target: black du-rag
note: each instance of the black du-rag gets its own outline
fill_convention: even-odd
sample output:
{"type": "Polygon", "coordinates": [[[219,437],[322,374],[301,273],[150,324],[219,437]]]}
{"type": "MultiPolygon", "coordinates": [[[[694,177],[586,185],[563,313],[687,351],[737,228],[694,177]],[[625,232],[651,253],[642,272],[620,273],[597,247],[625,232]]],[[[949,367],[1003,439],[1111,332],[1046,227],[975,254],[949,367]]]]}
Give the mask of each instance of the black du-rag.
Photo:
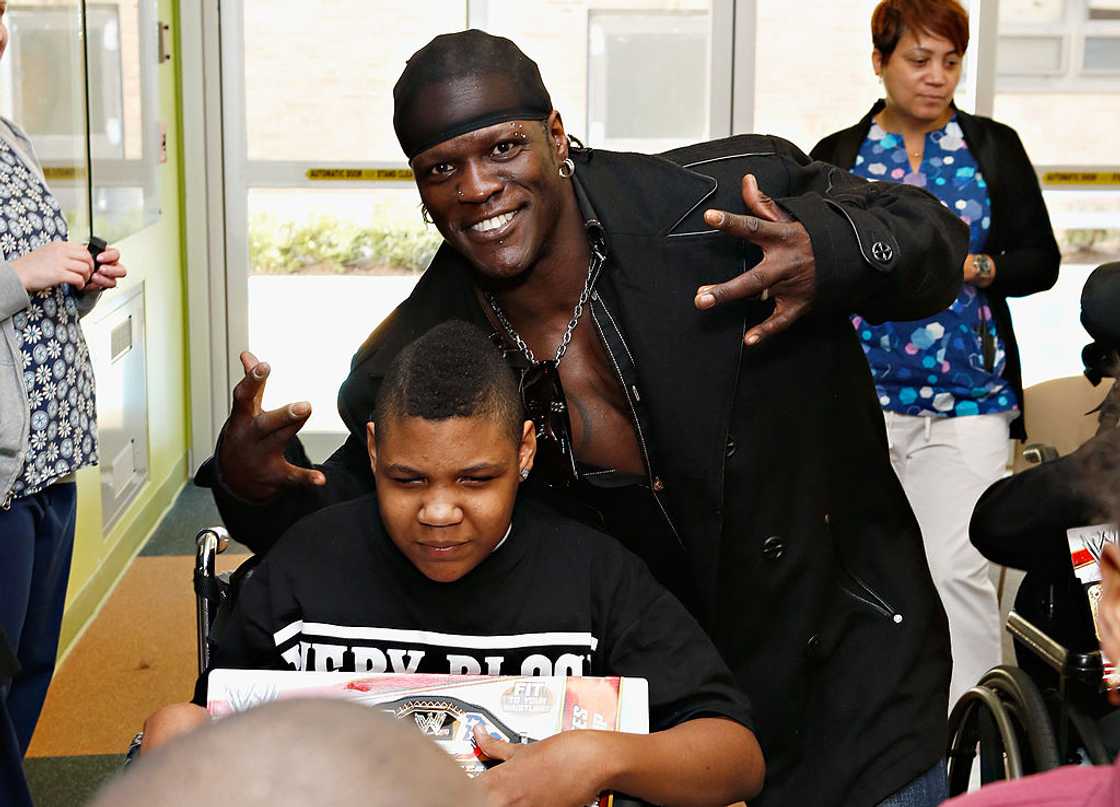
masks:
{"type": "Polygon", "coordinates": [[[409,59],[394,88],[394,128],[402,148],[410,161],[428,148],[463,134],[499,123],[516,120],[545,120],[552,111],[552,102],[541,78],[537,64],[526,56],[511,40],[473,29],[437,36],[409,59]]]}

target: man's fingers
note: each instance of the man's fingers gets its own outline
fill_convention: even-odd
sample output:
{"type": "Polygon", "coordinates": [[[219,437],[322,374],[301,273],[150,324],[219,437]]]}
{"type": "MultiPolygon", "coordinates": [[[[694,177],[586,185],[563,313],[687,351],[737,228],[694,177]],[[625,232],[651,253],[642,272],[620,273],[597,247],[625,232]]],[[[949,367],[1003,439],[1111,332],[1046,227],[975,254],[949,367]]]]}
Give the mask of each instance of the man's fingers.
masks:
{"type": "Polygon", "coordinates": [[[754,175],[748,174],[742,178],[742,197],[748,210],[756,216],[766,221],[773,222],[790,222],[793,218],[781,208],[768,196],[762,192],[754,175]]]}
{"type": "Polygon", "coordinates": [[[245,357],[247,353],[242,353],[242,362],[246,369],[246,375],[235,387],[233,393],[234,409],[249,415],[257,415],[261,410],[261,403],[266,381],[271,368],[264,362],[256,362],[250,366],[245,357]]]}
{"type": "Polygon", "coordinates": [[[789,328],[800,316],[805,307],[804,303],[799,305],[788,305],[777,308],[766,320],[749,330],[744,338],[744,343],[748,346],[752,347],[756,346],[765,340],[789,328]]]}
{"type": "Polygon", "coordinates": [[[304,468],[287,462],[287,481],[292,486],[322,486],[326,484],[326,479],[324,474],[320,470],[304,468]]]}
{"type": "Polygon", "coordinates": [[[768,269],[759,264],[753,268],[724,283],[698,287],[694,302],[695,306],[703,311],[724,303],[759,296],[775,282],[768,269]]]}
{"type": "Polygon", "coordinates": [[[249,375],[260,362],[254,354],[247,350],[241,352],[239,355],[245,374],[249,375]]]}
{"type": "Polygon", "coordinates": [[[305,401],[292,404],[258,414],[255,419],[255,427],[259,440],[272,439],[285,445],[306,421],[312,411],[309,403],[305,401]]]}
{"type": "Polygon", "coordinates": [[[511,758],[517,750],[513,744],[497,739],[488,734],[481,726],[476,724],[473,730],[473,737],[478,748],[487,759],[505,761],[511,758]]]}
{"type": "Polygon", "coordinates": [[[755,243],[761,246],[787,241],[791,233],[791,224],[783,221],[768,221],[754,215],[739,214],[709,208],[704,215],[704,220],[710,226],[737,238],[755,243]]]}

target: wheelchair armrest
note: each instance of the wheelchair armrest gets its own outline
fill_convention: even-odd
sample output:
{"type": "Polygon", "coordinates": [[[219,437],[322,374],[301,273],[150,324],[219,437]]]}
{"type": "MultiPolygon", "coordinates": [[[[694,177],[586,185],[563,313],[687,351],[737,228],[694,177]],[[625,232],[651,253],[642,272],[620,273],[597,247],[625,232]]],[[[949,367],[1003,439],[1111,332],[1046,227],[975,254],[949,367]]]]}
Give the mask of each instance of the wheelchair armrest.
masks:
{"type": "Polygon", "coordinates": [[[1085,685],[1092,691],[1103,691],[1104,686],[1103,673],[1103,661],[1099,650],[1087,652],[1072,652],[1049,636],[1028,620],[1012,609],[1007,621],[1007,629],[1012,636],[1023,644],[1058,673],[1064,681],[1077,681],[1085,685]]]}
{"type": "Polygon", "coordinates": [[[1007,629],[1010,634],[1024,644],[1041,659],[1059,673],[1063,670],[1069,654],[1068,650],[1015,611],[1013,609],[1008,616],[1007,629]]]}
{"type": "Polygon", "coordinates": [[[1059,453],[1055,447],[1051,445],[1036,443],[1027,445],[1023,448],[1022,455],[1025,460],[1032,465],[1036,465],[1055,460],[1059,458],[1059,453]]]}
{"type": "Polygon", "coordinates": [[[200,675],[207,669],[209,661],[209,651],[208,640],[212,616],[220,603],[222,596],[222,586],[216,574],[216,556],[226,550],[230,542],[229,534],[223,527],[212,527],[201,530],[196,537],[196,553],[193,580],[196,597],[196,612],[199,671],[200,675]]]}

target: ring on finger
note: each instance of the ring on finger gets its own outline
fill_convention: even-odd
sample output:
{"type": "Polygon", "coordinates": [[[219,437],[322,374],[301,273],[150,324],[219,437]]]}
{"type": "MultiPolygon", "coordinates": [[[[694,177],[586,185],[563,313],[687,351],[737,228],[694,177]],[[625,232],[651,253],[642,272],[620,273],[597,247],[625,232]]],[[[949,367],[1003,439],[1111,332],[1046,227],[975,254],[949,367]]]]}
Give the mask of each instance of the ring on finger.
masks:
{"type": "Polygon", "coordinates": [[[761,292],[759,299],[764,302],[768,300],[770,295],[768,287],[761,292]]]}

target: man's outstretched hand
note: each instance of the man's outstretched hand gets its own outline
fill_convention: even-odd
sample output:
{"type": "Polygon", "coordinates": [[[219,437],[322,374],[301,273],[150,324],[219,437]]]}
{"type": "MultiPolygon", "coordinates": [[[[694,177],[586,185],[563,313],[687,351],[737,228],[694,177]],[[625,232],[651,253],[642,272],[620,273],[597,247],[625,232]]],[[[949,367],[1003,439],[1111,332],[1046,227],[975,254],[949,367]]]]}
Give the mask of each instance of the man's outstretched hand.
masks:
{"type": "Polygon", "coordinates": [[[730,235],[756,244],[763,251],[763,259],[753,268],[726,282],[698,288],[695,299],[696,308],[709,309],[728,302],[754,298],[775,300],[773,314],[745,334],[745,344],[752,346],[788,328],[811,307],[816,294],[816,265],[812,246],[807,230],[760,190],[756,178],[748,173],[742,180],[742,196],[749,214],[738,214],[712,209],[706,211],[704,217],[707,224],[730,235]]]}
{"type": "Polygon", "coordinates": [[[284,458],[284,448],[311,415],[311,405],[307,402],[300,402],[270,411],[262,411],[261,403],[270,368],[268,364],[257,360],[253,354],[246,351],[239,354],[246,376],[234,387],[232,409],[223,430],[217,459],[224,484],[235,494],[250,501],[264,502],[287,488],[325,484],[326,480],[322,472],[293,465],[284,458]]]}

